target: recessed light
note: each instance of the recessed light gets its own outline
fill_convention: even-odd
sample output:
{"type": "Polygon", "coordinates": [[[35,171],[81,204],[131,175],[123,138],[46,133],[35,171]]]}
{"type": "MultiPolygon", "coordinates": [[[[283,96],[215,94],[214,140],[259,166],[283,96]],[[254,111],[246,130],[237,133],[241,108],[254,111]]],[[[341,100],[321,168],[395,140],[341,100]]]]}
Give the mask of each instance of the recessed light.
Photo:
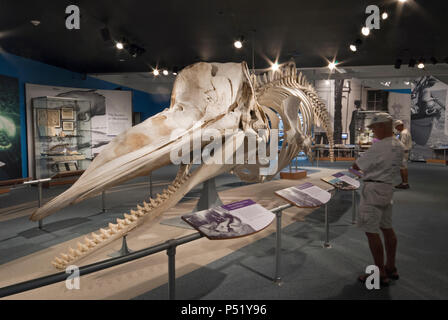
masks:
{"type": "Polygon", "coordinates": [[[163,75],[168,76],[169,72],[167,70],[163,70],[162,74],[163,72],[163,75]]]}
{"type": "Polygon", "coordinates": [[[32,25],[33,23],[33,26],[37,27],[38,26],[39,26],[41,22],[38,20],[32,20],[30,21],[32,25]]]}
{"type": "Polygon", "coordinates": [[[271,67],[271,68],[273,71],[277,71],[279,68],[279,66],[277,62],[275,62],[271,67]]]}
{"type": "Polygon", "coordinates": [[[357,50],[357,49],[356,45],[352,44],[350,46],[350,50],[354,52],[358,51],[357,50]]]}
{"type": "Polygon", "coordinates": [[[156,76],[158,76],[160,73],[158,69],[154,69],[153,71],[153,75],[156,76]]]}
{"type": "Polygon", "coordinates": [[[334,70],[336,67],[336,62],[331,62],[328,64],[328,68],[331,70],[334,70]]]}
{"type": "Polygon", "coordinates": [[[242,42],[239,40],[238,40],[234,42],[234,47],[238,49],[241,49],[243,46],[242,42]]]}
{"type": "Polygon", "coordinates": [[[364,36],[368,36],[370,33],[370,29],[367,27],[363,27],[361,31],[364,36]]]}
{"type": "Polygon", "coordinates": [[[116,48],[120,50],[121,50],[125,47],[124,46],[122,42],[117,42],[116,44],[116,48]]]}
{"type": "Polygon", "coordinates": [[[385,11],[382,15],[382,19],[385,20],[388,18],[388,13],[386,12],[385,11]]]}

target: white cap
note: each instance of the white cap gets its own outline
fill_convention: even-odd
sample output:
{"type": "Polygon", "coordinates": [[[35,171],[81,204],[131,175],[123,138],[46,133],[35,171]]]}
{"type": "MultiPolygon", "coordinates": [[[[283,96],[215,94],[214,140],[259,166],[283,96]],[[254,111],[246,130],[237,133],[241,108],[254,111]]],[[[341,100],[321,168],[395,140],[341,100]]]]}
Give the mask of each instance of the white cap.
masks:
{"type": "Polygon", "coordinates": [[[400,125],[404,125],[403,121],[401,120],[396,120],[394,124],[395,128],[396,127],[400,125]]]}
{"type": "Polygon", "coordinates": [[[392,122],[393,120],[392,116],[390,114],[383,112],[375,114],[370,123],[368,126],[369,128],[374,124],[379,123],[392,122]]]}

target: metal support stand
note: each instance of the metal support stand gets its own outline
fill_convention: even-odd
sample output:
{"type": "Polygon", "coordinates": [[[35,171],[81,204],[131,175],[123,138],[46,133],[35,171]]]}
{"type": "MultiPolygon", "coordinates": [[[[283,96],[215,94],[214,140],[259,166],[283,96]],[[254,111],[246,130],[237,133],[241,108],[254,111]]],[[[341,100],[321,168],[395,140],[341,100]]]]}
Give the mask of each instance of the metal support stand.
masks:
{"type": "Polygon", "coordinates": [[[169,300],[175,300],[175,264],[176,246],[175,241],[171,240],[171,246],[167,249],[168,261],[168,273],[169,277],[168,281],[169,287],[169,300]]]}
{"type": "Polygon", "coordinates": [[[275,272],[274,281],[278,286],[282,286],[282,282],[280,274],[281,260],[281,225],[282,211],[284,210],[279,210],[281,211],[276,212],[276,247],[275,268],[275,272]]]}
{"type": "Polygon", "coordinates": [[[150,198],[153,198],[153,188],[152,175],[152,171],[149,176],[150,188],[150,198]]]}
{"type": "Polygon", "coordinates": [[[106,211],[106,206],[105,201],[106,203],[105,195],[105,191],[102,191],[102,211],[104,214],[107,210],[106,211]]]}
{"type": "Polygon", "coordinates": [[[213,207],[219,206],[223,204],[217,192],[216,187],[215,178],[211,178],[213,179],[208,180],[203,183],[203,187],[202,189],[200,198],[193,212],[199,211],[206,210],[213,207]]]}
{"type": "Polygon", "coordinates": [[[329,242],[329,229],[328,212],[328,206],[329,205],[325,204],[325,227],[326,233],[324,245],[324,248],[331,248],[331,246],[329,242]]]}
{"type": "Polygon", "coordinates": [[[125,256],[133,252],[133,251],[128,248],[127,241],[126,239],[127,235],[124,235],[122,239],[122,246],[120,250],[116,252],[110,254],[107,256],[115,258],[116,257],[120,257],[125,256]]]}
{"type": "Polygon", "coordinates": [[[354,189],[352,192],[352,224],[356,224],[356,206],[357,208],[356,201],[356,192],[354,189]]]}

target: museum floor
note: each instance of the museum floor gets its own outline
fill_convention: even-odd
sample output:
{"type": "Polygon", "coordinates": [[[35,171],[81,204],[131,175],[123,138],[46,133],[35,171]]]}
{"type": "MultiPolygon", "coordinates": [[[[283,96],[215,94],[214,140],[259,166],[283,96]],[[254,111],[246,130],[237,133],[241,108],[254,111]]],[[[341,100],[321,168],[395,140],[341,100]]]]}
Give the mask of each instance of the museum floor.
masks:
{"type": "MultiPolygon", "coordinates": [[[[447,193],[448,167],[411,162],[410,167],[411,189],[395,192],[394,222],[399,242],[397,262],[401,278],[386,289],[369,291],[355,280],[366,266],[372,264],[365,235],[350,223],[352,198],[350,192],[337,192],[329,204],[331,249],[322,248],[324,233],[324,209],[294,209],[285,210],[283,221],[281,287],[273,283],[275,248],[275,223],[263,231],[252,236],[233,240],[213,241],[204,238],[177,248],[176,267],[176,299],[442,299],[448,299],[448,255],[447,251],[448,201],[447,193]]],[[[43,230],[37,229],[37,224],[27,218],[37,204],[35,189],[21,189],[0,197],[0,287],[47,275],[55,272],[50,263],[51,259],[83,235],[102,227],[143,200],[149,194],[149,178],[140,178],[110,190],[106,194],[107,213],[101,213],[101,198],[90,199],[73,207],[67,208],[45,220],[43,230]]],[[[13,299],[168,299],[167,272],[167,254],[163,252],[148,257],[82,277],[80,290],[67,290],[62,282],[6,298],[13,299]]],[[[176,217],[193,209],[200,187],[188,194],[183,202],[165,214],[162,224],[139,228],[127,237],[131,249],[137,250],[194,232],[175,225],[176,217]]],[[[233,176],[225,175],[217,178],[218,192],[225,203],[252,197],[265,207],[272,208],[285,203],[272,194],[272,190],[299,183],[291,181],[278,180],[260,185],[243,185],[233,176]]],[[[307,167],[310,181],[322,186],[326,186],[319,178],[339,169],[346,169],[350,163],[321,163],[307,167]]],[[[175,176],[175,167],[156,171],[153,176],[155,193],[175,176]]],[[[107,258],[107,254],[119,249],[121,243],[116,241],[102,249],[97,254],[82,261],[81,265],[107,258]]],[[[44,188],[45,201],[61,192],[65,187],[44,188]]]]}

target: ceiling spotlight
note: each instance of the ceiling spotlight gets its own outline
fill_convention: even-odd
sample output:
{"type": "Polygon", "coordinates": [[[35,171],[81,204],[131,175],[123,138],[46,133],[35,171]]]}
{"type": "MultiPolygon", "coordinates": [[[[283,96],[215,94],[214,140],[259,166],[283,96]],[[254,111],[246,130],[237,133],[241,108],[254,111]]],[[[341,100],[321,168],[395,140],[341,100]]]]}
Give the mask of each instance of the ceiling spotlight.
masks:
{"type": "Polygon", "coordinates": [[[116,44],[116,48],[120,50],[122,50],[124,48],[124,44],[121,42],[117,42],[116,44]]]}
{"type": "Polygon", "coordinates": [[[363,27],[361,31],[364,36],[368,36],[370,33],[370,28],[366,27],[363,27]]]}
{"type": "Polygon", "coordinates": [[[163,69],[163,73],[162,71],[163,75],[168,76],[169,72],[165,69],[164,71],[163,69]]]}
{"type": "Polygon", "coordinates": [[[382,19],[385,20],[388,18],[388,13],[386,12],[385,11],[382,15],[382,19]]]}
{"type": "Polygon", "coordinates": [[[153,75],[156,76],[158,76],[160,73],[158,69],[154,69],[153,71],[153,75]]]}
{"type": "Polygon", "coordinates": [[[350,45],[350,50],[354,52],[358,51],[357,50],[357,46],[353,44],[350,45]]]}
{"type": "Polygon", "coordinates": [[[415,67],[416,63],[416,60],[412,58],[411,58],[409,62],[409,65],[408,66],[412,68],[415,67]]]}
{"type": "Polygon", "coordinates": [[[41,22],[38,20],[31,20],[30,22],[32,25],[36,27],[40,25],[41,22]]]}
{"type": "Polygon", "coordinates": [[[332,71],[336,68],[337,62],[338,61],[333,61],[335,62],[331,62],[328,64],[328,68],[332,71]]]}
{"type": "Polygon", "coordinates": [[[241,41],[239,40],[238,40],[234,42],[234,47],[238,49],[241,49],[242,47],[243,46],[241,41]]]}
{"type": "Polygon", "coordinates": [[[408,0],[399,0],[399,2],[404,3],[408,0]]]}
{"type": "Polygon", "coordinates": [[[438,61],[435,57],[431,57],[430,60],[435,66],[438,62],[438,61]]]}
{"type": "Polygon", "coordinates": [[[396,69],[400,69],[402,64],[402,59],[397,59],[395,63],[395,67],[396,69]]]}
{"type": "Polygon", "coordinates": [[[172,74],[176,76],[178,73],[179,69],[176,65],[174,68],[173,66],[173,70],[172,74]]]}
{"type": "Polygon", "coordinates": [[[420,69],[426,68],[425,67],[424,60],[422,59],[420,59],[417,67],[420,69]]]}
{"type": "Polygon", "coordinates": [[[277,71],[279,69],[279,65],[276,61],[271,67],[271,68],[273,71],[277,71]]]}

